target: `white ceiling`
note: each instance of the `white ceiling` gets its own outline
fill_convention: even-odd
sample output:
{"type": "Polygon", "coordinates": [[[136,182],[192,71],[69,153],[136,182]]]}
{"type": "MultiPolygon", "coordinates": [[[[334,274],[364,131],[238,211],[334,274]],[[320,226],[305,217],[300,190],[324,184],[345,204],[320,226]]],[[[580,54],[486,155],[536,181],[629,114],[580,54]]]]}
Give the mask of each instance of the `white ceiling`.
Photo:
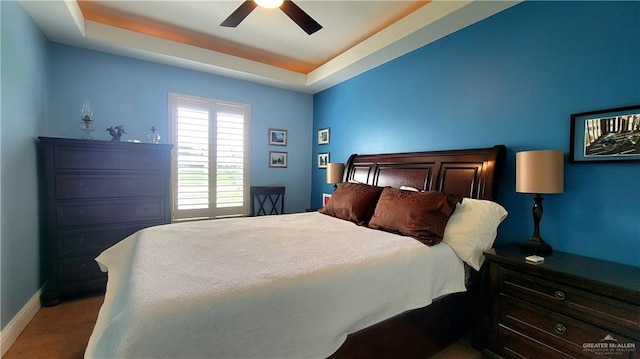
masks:
{"type": "Polygon", "coordinates": [[[294,0],[296,4],[324,27],[317,32],[309,36],[280,10],[257,8],[234,29],[219,26],[244,0],[206,1],[175,1],[153,0],[131,1],[106,0],[96,1],[53,0],[41,1],[22,0],[21,4],[43,32],[51,41],[163,63],[309,93],[316,93],[499,12],[516,4],[519,0],[494,1],[482,0],[452,1],[386,1],[294,0]]]}

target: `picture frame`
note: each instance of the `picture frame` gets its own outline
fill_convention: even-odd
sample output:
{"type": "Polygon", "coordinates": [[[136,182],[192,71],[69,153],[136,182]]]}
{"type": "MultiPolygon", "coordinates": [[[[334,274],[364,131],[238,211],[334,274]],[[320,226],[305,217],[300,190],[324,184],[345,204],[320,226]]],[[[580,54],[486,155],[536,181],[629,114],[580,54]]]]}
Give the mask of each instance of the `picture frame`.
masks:
{"type": "Polygon", "coordinates": [[[270,151],[269,154],[269,167],[280,168],[286,168],[288,164],[288,153],[286,152],[282,152],[270,151]]]}
{"type": "Polygon", "coordinates": [[[288,135],[287,130],[279,129],[269,129],[269,145],[285,146],[287,145],[288,135]]]}
{"type": "Polygon", "coordinates": [[[332,195],[333,194],[323,193],[322,196],[322,205],[325,206],[327,205],[332,195]]]}
{"type": "Polygon", "coordinates": [[[318,130],[318,144],[321,145],[325,144],[329,144],[330,140],[330,128],[326,128],[318,130]]]}
{"type": "Polygon", "coordinates": [[[628,162],[640,162],[640,105],[608,109],[572,114],[570,118],[570,148],[569,163],[605,163],[628,162]]]}
{"type": "Polygon", "coordinates": [[[318,167],[319,168],[327,168],[327,164],[329,163],[329,153],[320,153],[317,155],[318,167]]]}

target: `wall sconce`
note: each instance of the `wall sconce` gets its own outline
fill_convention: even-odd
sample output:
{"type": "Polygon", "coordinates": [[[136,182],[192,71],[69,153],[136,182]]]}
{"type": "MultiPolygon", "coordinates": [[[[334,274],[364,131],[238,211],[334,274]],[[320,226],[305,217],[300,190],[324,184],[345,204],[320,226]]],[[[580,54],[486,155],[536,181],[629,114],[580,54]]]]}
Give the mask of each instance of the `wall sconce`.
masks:
{"type": "Polygon", "coordinates": [[[328,163],[327,166],[326,176],[327,176],[326,182],[330,184],[334,184],[334,191],[337,187],[337,184],[343,182],[344,164],[342,163],[328,163]]]}
{"type": "Polygon", "coordinates": [[[563,151],[553,150],[544,150],[542,151],[529,151],[516,153],[516,192],[521,193],[530,193],[535,194],[533,210],[534,230],[533,234],[529,240],[521,245],[521,248],[524,252],[536,254],[547,255],[552,253],[552,247],[544,241],[540,235],[539,225],[543,214],[542,200],[543,200],[542,194],[555,194],[563,192],[563,183],[564,155],[563,151]]]}

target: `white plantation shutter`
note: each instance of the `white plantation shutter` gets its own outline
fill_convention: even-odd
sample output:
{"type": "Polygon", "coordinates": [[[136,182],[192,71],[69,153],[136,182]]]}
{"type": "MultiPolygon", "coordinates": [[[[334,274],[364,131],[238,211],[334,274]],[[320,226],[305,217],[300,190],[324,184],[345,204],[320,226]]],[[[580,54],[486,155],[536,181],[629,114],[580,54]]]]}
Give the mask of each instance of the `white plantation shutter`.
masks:
{"type": "Polygon", "coordinates": [[[173,219],[202,218],[212,218],[224,216],[244,215],[249,213],[248,192],[249,169],[248,162],[249,106],[174,94],[169,94],[171,140],[174,145],[173,174],[174,194],[173,219]]]}
{"type": "Polygon", "coordinates": [[[199,103],[185,104],[177,108],[176,137],[173,145],[177,148],[175,160],[177,164],[176,173],[177,177],[175,202],[178,210],[203,209],[209,209],[209,113],[207,108],[198,108],[199,103]]]}
{"type": "Polygon", "coordinates": [[[243,194],[245,154],[244,149],[245,145],[244,132],[244,109],[240,107],[228,105],[221,105],[217,113],[217,141],[216,152],[217,156],[216,177],[216,205],[218,208],[243,206],[244,200],[243,194]]]}

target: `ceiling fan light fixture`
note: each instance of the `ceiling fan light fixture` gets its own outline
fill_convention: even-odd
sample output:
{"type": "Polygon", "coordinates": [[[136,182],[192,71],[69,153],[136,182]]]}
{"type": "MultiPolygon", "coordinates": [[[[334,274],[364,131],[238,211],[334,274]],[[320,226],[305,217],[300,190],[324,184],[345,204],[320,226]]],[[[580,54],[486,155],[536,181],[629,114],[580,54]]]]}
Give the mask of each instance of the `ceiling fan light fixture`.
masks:
{"type": "Polygon", "coordinates": [[[279,8],[283,12],[304,31],[310,35],[323,28],[322,26],[291,0],[245,0],[236,10],[223,21],[220,25],[224,27],[237,27],[255,8],[259,6],[267,8],[279,8]]]}
{"type": "Polygon", "coordinates": [[[255,3],[264,8],[276,8],[281,6],[283,2],[283,0],[254,0],[255,3]]]}

